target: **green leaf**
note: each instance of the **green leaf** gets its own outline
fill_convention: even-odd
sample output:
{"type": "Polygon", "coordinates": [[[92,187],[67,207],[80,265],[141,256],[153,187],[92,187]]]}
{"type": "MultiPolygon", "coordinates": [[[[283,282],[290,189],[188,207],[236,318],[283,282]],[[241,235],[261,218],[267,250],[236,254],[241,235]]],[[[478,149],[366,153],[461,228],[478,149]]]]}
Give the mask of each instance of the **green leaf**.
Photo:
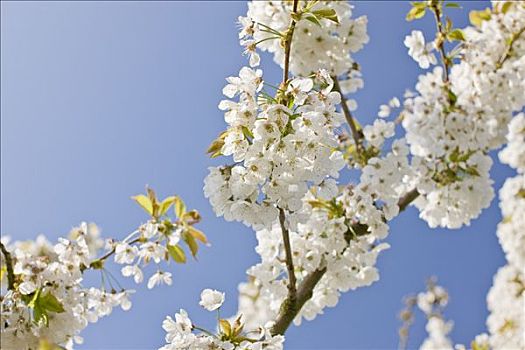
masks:
{"type": "Polygon", "coordinates": [[[336,11],[333,9],[329,8],[325,8],[325,9],[316,10],[311,12],[315,17],[319,18],[323,18],[332,21],[336,23],[340,23],[339,22],[336,11]]]}
{"type": "Polygon", "coordinates": [[[457,4],[459,3],[454,3],[450,2],[452,3],[446,3],[445,7],[450,8],[457,8],[461,9],[462,8],[461,5],[457,4]]]}
{"type": "Polygon", "coordinates": [[[186,263],[186,256],[183,249],[178,245],[167,245],[168,252],[175,262],[180,263],[186,263]]]}
{"type": "Polygon", "coordinates": [[[39,288],[33,293],[27,296],[31,298],[29,302],[27,304],[29,308],[33,308],[36,306],[41,293],[41,288],[39,288]]]}
{"type": "Polygon", "coordinates": [[[24,300],[29,308],[33,310],[33,317],[35,322],[39,323],[42,319],[47,327],[48,324],[48,312],[63,313],[65,310],[63,306],[53,294],[49,291],[44,294],[43,295],[41,287],[33,293],[29,295],[25,296],[24,300]]]}
{"type": "Polygon", "coordinates": [[[219,156],[222,155],[221,150],[224,145],[224,139],[218,139],[214,140],[207,150],[207,154],[209,154],[211,158],[214,158],[219,156]]]}
{"type": "Polygon", "coordinates": [[[416,19],[419,19],[425,16],[426,12],[426,7],[418,6],[414,6],[408,13],[406,16],[406,20],[408,21],[412,21],[416,19]]]}
{"type": "Polygon", "coordinates": [[[184,236],[184,240],[187,244],[190,250],[193,257],[195,258],[197,254],[199,247],[195,239],[192,235],[188,234],[185,234],[184,236]]]}
{"type": "Polygon", "coordinates": [[[445,32],[450,32],[451,29],[453,24],[452,25],[452,21],[447,15],[446,19],[445,32]]]}
{"type": "Polygon", "coordinates": [[[230,324],[227,320],[224,319],[220,319],[219,322],[221,329],[222,333],[229,337],[232,333],[232,328],[230,324]]]}
{"type": "Polygon", "coordinates": [[[175,196],[174,203],[175,206],[174,207],[175,213],[178,218],[182,218],[186,212],[186,208],[185,204],[181,198],[177,196],[175,196]]]}
{"type": "Polygon", "coordinates": [[[38,323],[41,321],[39,320],[43,320],[45,325],[48,326],[48,317],[46,312],[45,309],[44,309],[37,304],[33,309],[33,314],[34,320],[37,324],[38,323]]]}
{"type": "Polygon", "coordinates": [[[134,199],[151,217],[153,214],[153,205],[150,199],[146,196],[141,194],[142,195],[137,195],[130,198],[134,199]]]}
{"type": "Polygon", "coordinates": [[[448,96],[449,100],[452,105],[456,105],[455,104],[457,101],[457,97],[454,92],[449,89],[448,90],[448,96]]]}
{"type": "Polygon", "coordinates": [[[206,153],[212,158],[218,157],[218,156],[222,155],[221,151],[223,146],[224,146],[224,140],[226,137],[228,133],[228,131],[223,131],[211,144],[208,148],[206,153]]]}
{"type": "Polygon", "coordinates": [[[491,11],[488,7],[484,10],[476,11],[474,10],[469,13],[469,19],[472,25],[477,26],[475,27],[480,27],[482,22],[491,18],[491,11]]]}
{"type": "Polygon", "coordinates": [[[152,205],[152,216],[156,218],[158,218],[159,214],[158,215],[159,208],[159,204],[154,190],[148,187],[146,189],[148,197],[152,205]]]}
{"type": "Polygon", "coordinates": [[[46,339],[42,338],[40,340],[39,338],[38,350],[64,350],[66,349],[53,343],[46,339]]]}
{"type": "Polygon", "coordinates": [[[453,30],[447,34],[447,39],[450,41],[455,41],[453,40],[460,41],[464,41],[466,40],[463,32],[461,29],[455,29],[453,30]]]}
{"type": "Polygon", "coordinates": [[[57,313],[61,313],[65,311],[64,307],[63,306],[58,300],[51,292],[48,292],[40,296],[38,303],[42,308],[48,311],[57,313]]]}
{"type": "Polygon", "coordinates": [[[245,137],[245,138],[249,138],[253,139],[254,137],[253,133],[245,126],[242,126],[242,130],[243,134],[245,137]]]}
{"type": "Polygon", "coordinates": [[[160,216],[165,215],[171,206],[175,203],[176,199],[176,197],[174,196],[170,196],[166,198],[165,198],[161,204],[160,205],[159,214],[160,216]]]}
{"type": "Polygon", "coordinates": [[[321,27],[322,25],[318,18],[314,15],[310,13],[306,13],[304,19],[305,19],[321,27]]]}
{"type": "Polygon", "coordinates": [[[234,338],[239,336],[242,333],[244,325],[242,323],[242,315],[239,315],[234,322],[233,326],[232,335],[234,338]]]}
{"type": "Polygon", "coordinates": [[[504,3],[501,8],[501,12],[504,14],[506,14],[509,9],[512,5],[512,2],[510,1],[508,1],[504,3]]]}
{"type": "Polygon", "coordinates": [[[181,219],[185,221],[191,221],[192,223],[196,223],[200,221],[201,219],[201,217],[197,210],[191,210],[191,211],[184,213],[181,219]]]}
{"type": "Polygon", "coordinates": [[[477,168],[472,166],[473,167],[469,167],[465,170],[467,174],[471,175],[472,176],[480,176],[479,172],[478,172],[477,168]]]}
{"type": "Polygon", "coordinates": [[[415,2],[411,2],[411,5],[416,8],[426,8],[428,5],[427,1],[413,1],[415,2]]]}
{"type": "Polygon", "coordinates": [[[200,241],[205,244],[207,243],[207,238],[205,234],[201,231],[197,229],[192,226],[189,226],[188,231],[194,238],[200,241]]]}

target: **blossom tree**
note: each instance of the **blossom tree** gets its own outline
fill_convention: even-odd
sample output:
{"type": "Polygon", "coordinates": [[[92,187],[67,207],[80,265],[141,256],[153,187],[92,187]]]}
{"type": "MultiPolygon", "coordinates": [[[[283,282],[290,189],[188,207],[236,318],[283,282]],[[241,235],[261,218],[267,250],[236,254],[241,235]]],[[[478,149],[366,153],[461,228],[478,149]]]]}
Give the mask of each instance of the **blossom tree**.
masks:
{"type": "MultiPolygon", "coordinates": [[[[204,181],[204,193],[218,216],[247,225],[255,231],[260,262],[247,269],[247,280],[239,284],[239,308],[237,314],[224,319],[219,312],[226,295],[210,288],[202,291],[200,305],[217,316],[217,328],[210,331],[193,323],[185,309],[165,319],[162,326],[166,332],[164,349],[282,349],[288,327],[315,319],[326,307],[334,307],[343,293],[372,285],[380,278],[376,263],[381,252],[388,248],[389,222],[412,204],[430,227],[461,228],[479,216],[495,197],[489,172],[493,163],[489,153],[503,147],[499,159],[517,170],[516,177],[508,179],[500,192],[500,205],[504,218],[496,232],[509,263],[498,271],[487,299],[490,313],[487,323],[488,333],[477,336],[469,346],[473,349],[520,349],[525,347],[525,280],[523,269],[525,262],[525,113],[525,3],[493,0],[491,8],[470,13],[471,26],[456,29],[446,12],[460,5],[442,0],[415,2],[406,18],[410,21],[433,15],[436,26],[435,37],[428,42],[421,31],[412,31],[403,42],[422,71],[414,90],[407,90],[401,101],[397,96],[379,107],[378,118],[370,125],[361,125],[355,115],[357,104],[351,95],[363,86],[363,77],[353,55],[368,42],[366,16],[354,18],[352,5],[342,1],[250,1],[246,16],[239,17],[239,40],[249,64],[227,80],[220,105],[227,127],[211,144],[207,153],[225,160],[219,167],[211,167],[204,181]],[[282,80],[268,83],[259,68],[260,52],[268,52],[282,69],[282,80]],[[350,169],[359,173],[356,183],[338,183],[339,174],[350,169]],[[395,124],[403,126],[402,135],[396,135],[395,124]]],[[[148,278],[147,287],[172,283],[171,274],[162,266],[166,263],[187,261],[183,244],[193,257],[208,238],[194,226],[201,220],[197,210],[188,211],[180,197],[170,196],[161,201],[150,188],[146,194],[133,197],[150,218],[124,239],[102,241],[94,224],[83,224],[53,246],[42,236],[31,242],[2,242],[2,349],[40,349],[71,348],[81,341],[80,333],[89,323],[109,314],[115,305],[129,310],[131,291],[122,289],[104,265],[110,258],[122,266],[122,275],[142,283],[144,265],[154,263],[158,271],[148,278]],[[103,282],[101,288],[83,286],[83,272],[99,269],[103,282]]],[[[453,326],[441,313],[449,297],[445,290],[430,279],[426,291],[406,300],[407,308],[401,313],[400,348],[405,347],[416,304],[426,317],[428,336],[421,349],[452,349],[454,345],[448,334],[453,326]]]]}

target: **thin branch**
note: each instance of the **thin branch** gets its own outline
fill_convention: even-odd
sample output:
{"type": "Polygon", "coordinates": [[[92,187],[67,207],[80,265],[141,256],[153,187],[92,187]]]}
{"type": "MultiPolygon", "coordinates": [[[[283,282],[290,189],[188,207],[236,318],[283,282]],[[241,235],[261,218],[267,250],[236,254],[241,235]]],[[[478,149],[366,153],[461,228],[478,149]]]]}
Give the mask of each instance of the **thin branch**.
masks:
{"type": "MultiPolygon", "coordinates": [[[[283,84],[287,83],[289,76],[289,70],[290,56],[293,34],[296,26],[296,22],[292,17],[291,23],[286,33],[286,37],[284,45],[285,56],[284,60],[283,79],[283,84]]],[[[299,1],[297,0],[293,0],[293,13],[296,13],[299,1]]]]}
{"type": "Polygon", "coordinates": [[[441,11],[438,2],[431,4],[431,9],[434,15],[436,21],[436,25],[438,33],[438,39],[437,46],[439,53],[440,51],[441,59],[444,71],[444,79],[445,83],[449,83],[449,68],[450,62],[445,50],[444,45],[446,38],[446,33],[445,33],[441,17],[442,17],[441,11]]]}
{"type": "MultiPolygon", "coordinates": [[[[322,267],[312,272],[306,276],[297,288],[297,297],[294,303],[290,303],[287,297],[281,306],[281,311],[270,332],[274,335],[279,334],[284,334],[305,303],[311,298],[315,287],[327,271],[326,267],[322,267]]],[[[406,209],[409,204],[418,197],[419,193],[414,189],[406,193],[398,202],[398,206],[400,207],[400,212],[406,209]]],[[[368,226],[358,223],[351,228],[358,236],[367,234],[368,230],[368,226]]]]}
{"type": "Polygon", "coordinates": [[[281,228],[285,251],[285,256],[289,282],[288,285],[288,298],[290,303],[294,304],[296,301],[296,279],[292,253],[290,241],[289,232],[285,225],[285,214],[284,210],[280,208],[279,211],[279,219],[281,228]]]}
{"type": "MultiPolygon", "coordinates": [[[[94,267],[97,263],[101,263],[102,262],[114,254],[116,250],[115,246],[113,249],[112,249],[104,255],[94,260],[90,263],[90,268],[92,264],[94,267]]],[[[142,239],[139,237],[135,239],[128,243],[130,245],[134,244],[140,241],[142,239]]]]}
{"type": "Polygon", "coordinates": [[[411,325],[414,323],[414,308],[417,303],[417,297],[413,296],[409,296],[405,298],[405,308],[400,312],[399,317],[402,322],[402,326],[400,328],[398,332],[399,337],[399,341],[398,350],[403,350],[407,349],[411,325]]]}
{"type": "Polygon", "coordinates": [[[518,39],[525,31],[525,27],[522,27],[518,32],[513,34],[509,41],[509,44],[507,45],[507,49],[504,55],[499,61],[496,65],[497,69],[501,68],[506,61],[511,57],[513,50],[513,46],[518,39]]]}
{"type": "Polygon", "coordinates": [[[14,285],[15,279],[13,267],[13,263],[11,255],[4,245],[4,244],[0,242],[0,249],[5,258],[6,268],[7,272],[8,286],[8,290],[14,290],[14,285]]]}
{"type": "Polygon", "coordinates": [[[345,117],[350,127],[355,144],[359,153],[362,147],[361,141],[362,139],[362,135],[358,129],[356,124],[355,119],[351,113],[347,105],[347,101],[341,90],[341,88],[337,77],[333,76],[334,87],[334,91],[339,92],[341,96],[341,106],[345,117]]]}

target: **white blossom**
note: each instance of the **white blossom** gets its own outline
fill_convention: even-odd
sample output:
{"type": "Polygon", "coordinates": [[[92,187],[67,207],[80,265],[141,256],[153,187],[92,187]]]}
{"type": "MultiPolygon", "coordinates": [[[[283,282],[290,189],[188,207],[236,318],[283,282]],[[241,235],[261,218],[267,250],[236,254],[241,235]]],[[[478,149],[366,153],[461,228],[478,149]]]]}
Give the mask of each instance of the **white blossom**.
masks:
{"type": "Polygon", "coordinates": [[[225,294],[211,289],[204,289],[201,294],[201,299],[199,303],[202,307],[209,311],[213,311],[219,308],[220,308],[224,301],[225,294]]]}
{"type": "Polygon", "coordinates": [[[405,38],[404,43],[409,50],[408,54],[417,62],[421,68],[426,69],[433,65],[437,64],[437,60],[435,56],[432,52],[434,48],[434,43],[426,43],[422,32],[417,30],[413,30],[411,34],[405,38]]]}
{"type": "Polygon", "coordinates": [[[170,285],[172,284],[172,277],[171,279],[172,274],[169,272],[164,272],[159,270],[149,278],[147,285],[148,289],[151,289],[156,286],[159,285],[163,284],[170,285]]]}

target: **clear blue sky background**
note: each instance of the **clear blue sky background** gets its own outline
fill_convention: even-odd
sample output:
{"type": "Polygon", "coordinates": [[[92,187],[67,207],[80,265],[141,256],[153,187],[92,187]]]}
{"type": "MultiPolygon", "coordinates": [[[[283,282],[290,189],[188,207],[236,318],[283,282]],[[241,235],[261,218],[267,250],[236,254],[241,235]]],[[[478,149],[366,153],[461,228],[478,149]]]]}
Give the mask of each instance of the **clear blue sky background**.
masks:
{"type": "MultiPolygon", "coordinates": [[[[175,285],[149,291],[139,286],[130,312],[118,311],[85,330],[85,349],[153,349],[163,344],[162,319],[182,307],[187,309],[195,322],[210,327],[213,316],[198,307],[198,295],[203,288],[212,287],[227,292],[226,314],[236,310],[236,285],[245,278],[245,269],[258,260],[254,252],[255,234],[242,225],[216,218],[201,191],[208,166],[218,162],[206,158],[205,150],[212,139],[224,128],[223,115],[217,108],[225,77],[236,74],[246,61],[237,42],[236,17],[245,13],[246,4],[241,2],[2,2],[1,65],[1,232],[17,239],[30,239],[43,232],[53,239],[68,232],[71,227],[83,220],[97,222],[107,237],[123,237],[147,218],[129,198],[149,184],[161,195],[180,194],[190,206],[200,210],[204,218],[201,228],[208,234],[213,246],[202,250],[198,263],[171,267],[175,285]]],[[[452,336],[456,342],[468,343],[475,335],[485,330],[486,307],[485,298],[494,273],[505,261],[494,233],[500,214],[495,200],[483,216],[461,230],[430,230],[413,207],[393,222],[388,240],[392,247],[378,259],[382,279],[371,287],[344,294],[337,307],[299,328],[292,328],[286,336],[289,349],[327,349],[396,348],[399,312],[403,295],[421,290],[427,277],[435,274],[450,292],[452,298],[445,315],[457,322],[452,336]]],[[[402,40],[414,27],[421,27],[429,33],[434,27],[430,17],[410,24],[403,19],[410,5],[406,2],[356,2],[355,12],[369,15],[369,33],[371,41],[357,57],[363,69],[366,87],[356,95],[360,107],[356,114],[364,122],[372,122],[380,104],[414,86],[419,71],[416,63],[407,56],[402,40]]],[[[466,25],[469,9],[486,7],[487,3],[463,2],[464,10],[450,10],[457,25],[466,25]]],[[[268,56],[263,56],[263,68],[269,80],[277,81],[281,72],[268,56]]],[[[424,323],[420,314],[410,340],[411,347],[419,345],[424,336],[424,323]]],[[[497,164],[492,171],[498,189],[511,170],[497,164]]],[[[125,280],[126,286],[135,287],[133,281],[125,280]]],[[[97,284],[98,276],[89,279],[97,284]]]]}

